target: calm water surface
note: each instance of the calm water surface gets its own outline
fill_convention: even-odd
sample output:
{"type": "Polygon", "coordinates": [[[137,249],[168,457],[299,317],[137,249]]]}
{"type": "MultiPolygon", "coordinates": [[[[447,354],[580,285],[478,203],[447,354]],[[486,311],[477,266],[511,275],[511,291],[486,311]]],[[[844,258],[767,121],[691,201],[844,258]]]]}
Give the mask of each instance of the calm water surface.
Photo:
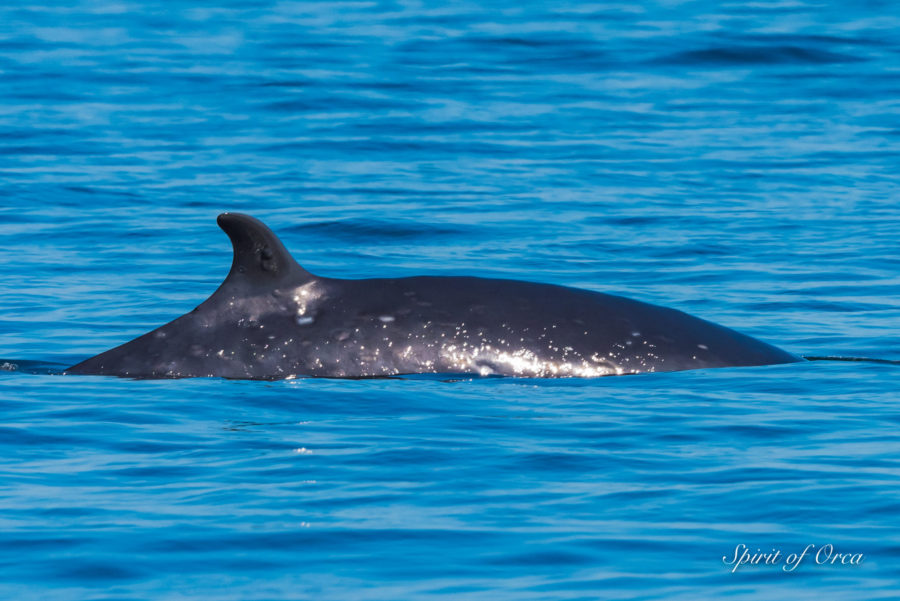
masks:
{"type": "Polygon", "coordinates": [[[900,585],[900,365],[900,200],[900,8],[893,2],[654,2],[641,4],[357,2],[197,3],[85,1],[0,6],[0,306],[0,597],[50,600],[313,599],[320,600],[893,599],[900,585]],[[185,313],[209,295],[228,272],[232,250],[214,217],[224,210],[248,212],[270,223],[303,266],[324,276],[474,275],[532,280],[616,293],[684,310],[808,356],[866,357],[886,362],[826,362],[579,380],[415,377],[397,380],[253,382],[210,379],[163,381],[58,376],[53,372],[185,313]],[[777,565],[728,566],[737,545],[783,554],[777,565]],[[814,552],[829,543],[836,553],[864,554],[859,566],[817,565],[814,552]],[[794,571],[785,571],[785,558],[817,545],[794,571]]]}

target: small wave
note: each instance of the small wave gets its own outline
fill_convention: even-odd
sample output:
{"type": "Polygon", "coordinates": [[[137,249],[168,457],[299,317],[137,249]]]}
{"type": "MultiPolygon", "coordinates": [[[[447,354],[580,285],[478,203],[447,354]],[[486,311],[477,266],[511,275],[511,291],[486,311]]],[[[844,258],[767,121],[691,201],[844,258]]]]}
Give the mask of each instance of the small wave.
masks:
{"type": "Polygon", "coordinates": [[[0,372],[5,371],[44,375],[61,373],[65,369],[66,365],[59,363],[43,361],[0,359],[0,372]]]}
{"type": "Polygon", "coordinates": [[[304,224],[287,229],[289,231],[327,238],[357,242],[369,242],[373,241],[423,239],[431,240],[436,236],[453,236],[462,234],[463,230],[449,226],[408,221],[388,221],[365,219],[347,219],[345,220],[324,221],[304,224]]]}
{"type": "Polygon", "coordinates": [[[900,360],[896,360],[875,358],[858,357],[836,356],[811,356],[803,355],[803,358],[810,361],[831,361],[854,362],[861,362],[882,364],[895,365],[900,365],[900,360]]]}
{"type": "Polygon", "coordinates": [[[797,46],[774,46],[714,47],[705,49],[679,52],[652,60],[650,64],[681,65],[733,65],[737,66],[750,65],[816,64],[835,64],[853,62],[860,62],[866,59],[850,55],[797,46]]]}

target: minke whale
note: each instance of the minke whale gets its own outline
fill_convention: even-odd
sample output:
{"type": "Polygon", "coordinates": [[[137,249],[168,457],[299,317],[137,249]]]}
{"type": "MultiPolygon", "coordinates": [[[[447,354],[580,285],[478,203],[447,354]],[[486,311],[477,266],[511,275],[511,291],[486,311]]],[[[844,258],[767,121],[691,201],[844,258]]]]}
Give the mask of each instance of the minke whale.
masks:
{"type": "Polygon", "coordinates": [[[225,280],[211,296],[192,311],[144,335],[64,370],[70,374],[102,374],[138,378],[216,377],[244,379],[286,379],[303,376],[346,377],[377,377],[424,373],[454,373],[532,377],[588,377],[722,367],[766,365],[802,361],[799,357],[736,331],[675,310],[614,295],[555,285],[500,279],[431,276],[348,280],[315,276],[299,265],[268,226],[248,215],[223,212],[217,222],[233,242],[233,263],[225,280]]]}

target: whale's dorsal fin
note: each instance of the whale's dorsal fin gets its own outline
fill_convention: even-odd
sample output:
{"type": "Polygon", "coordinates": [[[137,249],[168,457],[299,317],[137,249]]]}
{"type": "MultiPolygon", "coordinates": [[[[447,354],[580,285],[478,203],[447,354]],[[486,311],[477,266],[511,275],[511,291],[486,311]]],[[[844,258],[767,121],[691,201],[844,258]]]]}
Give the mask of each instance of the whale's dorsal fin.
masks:
{"type": "Polygon", "coordinates": [[[221,213],[217,219],[217,223],[229,237],[233,246],[233,260],[231,270],[222,285],[224,287],[254,285],[277,287],[301,284],[315,277],[301,267],[293,258],[276,235],[262,222],[248,215],[237,213],[221,213]]]}

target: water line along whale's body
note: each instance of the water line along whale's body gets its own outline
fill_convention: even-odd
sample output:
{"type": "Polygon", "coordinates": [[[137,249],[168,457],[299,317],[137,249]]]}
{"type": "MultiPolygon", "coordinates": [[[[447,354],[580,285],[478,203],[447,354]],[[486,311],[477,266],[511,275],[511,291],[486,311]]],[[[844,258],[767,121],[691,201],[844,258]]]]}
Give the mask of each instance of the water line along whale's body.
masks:
{"type": "Polygon", "coordinates": [[[469,373],[536,377],[597,376],[716,367],[763,365],[799,361],[798,357],[743,334],[672,309],[607,294],[559,286],[518,281],[469,277],[420,277],[341,280],[314,276],[297,264],[279,240],[263,223],[245,214],[225,213],[217,221],[233,242],[234,256],[231,270],[219,289],[196,309],[140,337],[70,367],[66,373],[113,375],[131,377],[217,377],[255,379],[276,379],[303,376],[360,377],[421,373],[469,373]]]}

